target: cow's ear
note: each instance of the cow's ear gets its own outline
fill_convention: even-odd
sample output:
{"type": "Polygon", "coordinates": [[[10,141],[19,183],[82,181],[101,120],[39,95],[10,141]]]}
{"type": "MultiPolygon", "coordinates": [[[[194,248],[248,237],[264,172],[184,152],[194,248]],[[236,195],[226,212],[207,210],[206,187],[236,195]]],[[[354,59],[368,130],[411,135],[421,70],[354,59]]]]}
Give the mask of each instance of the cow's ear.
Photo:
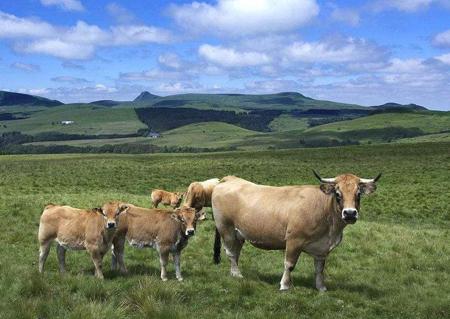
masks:
{"type": "Polygon", "coordinates": [[[360,183],[359,188],[361,193],[368,195],[369,194],[373,193],[376,189],[377,188],[375,182],[371,182],[367,183],[360,183]]]}
{"type": "Polygon", "coordinates": [[[335,192],[335,184],[333,183],[321,183],[320,186],[321,191],[325,193],[326,194],[331,194],[335,192]]]}

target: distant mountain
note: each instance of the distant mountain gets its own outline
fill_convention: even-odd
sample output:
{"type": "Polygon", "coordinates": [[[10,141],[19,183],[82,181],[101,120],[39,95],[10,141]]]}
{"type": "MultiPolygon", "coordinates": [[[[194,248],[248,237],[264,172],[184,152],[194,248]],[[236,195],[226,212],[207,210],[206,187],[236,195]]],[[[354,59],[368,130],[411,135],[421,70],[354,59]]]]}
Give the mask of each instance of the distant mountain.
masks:
{"type": "Polygon", "coordinates": [[[401,104],[390,102],[388,103],[383,104],[381,105],[373,106],[371,107],[378,110],[389,109],[401,109],[420,110],[428,110],[427,108],[416,104],[401,104]]]}
{"type": "Polygon", "coordinates": [[[157,98],[159,98],[159,96],[152,94],[147,91],[143,91],[132,101],[135,102],[148,102],[153,100],[157,98]]]}
{"type": "Polygon", "coordinates": [[[45,98],[37,96],[26,94],[12,92],[4,91],[0,91],[0,106],[22,105],[43,106],[52,107],[57,106],[65,104],[56,100],[52,100],[45,98]]]}
{"type": "MultiPolygon", "coordinates": [[[[316,100],[296,92],[281,92],[283,93],[254,95],[248,94],[183,94],[160,97],[153,96],[146,101],[148,106],[161,107],[177,107],[222,110],[239,109],[252,110],[261,109],[270,110],[293,110],[324,109],[367,109],[369,108],[354,104],[341,103],[323,100],[316,100]]],[[[146,92],[143,92],[139,97],[134,100],[136,102],[146,92]]]]}

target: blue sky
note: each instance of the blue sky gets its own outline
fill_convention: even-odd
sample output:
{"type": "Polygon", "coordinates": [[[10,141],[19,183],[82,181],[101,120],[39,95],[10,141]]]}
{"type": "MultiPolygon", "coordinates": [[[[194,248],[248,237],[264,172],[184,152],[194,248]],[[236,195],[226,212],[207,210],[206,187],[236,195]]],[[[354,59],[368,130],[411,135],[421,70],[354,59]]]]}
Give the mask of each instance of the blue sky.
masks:
{"type": "Polygon", "coordinates": [[[296,91],[315,98],[369,105],[381,104],[386,102],[415,103],[435,109],[450,110],[450,0],[391,0],[355,1],[281,0],[162,1],[154,0],[112,1],[62,0],[0,1],[0,89],[34,94],[69,102],[104,99],[129,100],[144,90],[161,95],[184,93],[271,93],[285,91],[296,91]]]}

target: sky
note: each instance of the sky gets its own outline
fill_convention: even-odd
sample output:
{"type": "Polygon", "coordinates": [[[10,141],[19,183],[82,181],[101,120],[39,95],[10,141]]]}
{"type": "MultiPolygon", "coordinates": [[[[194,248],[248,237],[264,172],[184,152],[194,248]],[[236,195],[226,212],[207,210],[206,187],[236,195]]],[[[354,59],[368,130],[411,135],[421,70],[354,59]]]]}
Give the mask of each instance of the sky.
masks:
{"type": "Polygon", "coordinates": [[[314,98],[366,105],[379,105],[387,102],[414,103],[438,110],[450,110],[450,0],[370,0],[351,1],[289,0],[254,0],[174,1],[148,0],[118,1],[102,0],[0,0],[0,90],[4,90],[38,95],[66,102],[86,102],[103,99],[131,100],[144,90],[162,96],[186,93],[242,93],[259,94],[295,91],[314,98]]]}

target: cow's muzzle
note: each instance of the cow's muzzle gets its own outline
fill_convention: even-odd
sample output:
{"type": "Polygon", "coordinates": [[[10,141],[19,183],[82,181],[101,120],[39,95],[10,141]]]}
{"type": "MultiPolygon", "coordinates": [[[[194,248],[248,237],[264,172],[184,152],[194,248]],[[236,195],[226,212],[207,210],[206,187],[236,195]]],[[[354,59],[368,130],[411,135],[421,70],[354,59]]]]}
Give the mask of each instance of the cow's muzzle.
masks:
{"type": "Polygon", "coordinates": [[[106,228],[109,229],[114,229],[116,227],[116,223],[114,222],[107,222],[106,228]]]}
{"type": "Polygon", "coordinates": [[[193,236],[195,234],[195,230],[192,228],[188,228],[190,229],[186,229],[185,235],[191,237],[189,236],[193,236]]]}
{"type": "Polygon", "coordinates": [[[356,209],[352,208],[347,208],[342,210],[342,218],[345,222],[349,224],[353,224],[357,221],[358,217],[358,212],[356,209]]]}

